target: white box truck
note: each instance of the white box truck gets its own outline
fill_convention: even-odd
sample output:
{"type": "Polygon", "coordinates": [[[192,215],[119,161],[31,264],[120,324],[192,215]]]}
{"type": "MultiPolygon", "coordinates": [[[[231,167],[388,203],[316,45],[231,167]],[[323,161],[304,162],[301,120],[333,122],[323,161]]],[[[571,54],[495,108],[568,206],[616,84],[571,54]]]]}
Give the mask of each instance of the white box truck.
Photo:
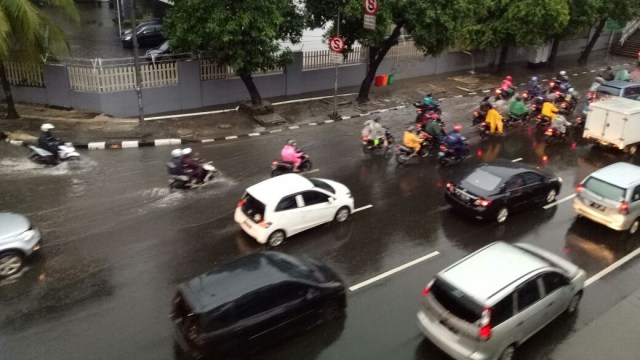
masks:
{"type": "Polygon", "coordinates": [[[632,100],[619,97],[613,97],[601,101],[597,101],[590,104],[582,137],[598,144],[617,148],[633,155],[636,153],[640,144],[640,101],[632,100]]]}

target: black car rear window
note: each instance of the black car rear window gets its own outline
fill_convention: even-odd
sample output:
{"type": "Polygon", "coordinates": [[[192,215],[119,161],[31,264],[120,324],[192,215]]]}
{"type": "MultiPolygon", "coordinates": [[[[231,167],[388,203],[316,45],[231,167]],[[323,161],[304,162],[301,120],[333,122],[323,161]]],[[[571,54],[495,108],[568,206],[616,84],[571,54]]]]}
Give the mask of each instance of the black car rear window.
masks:
{"type": "Polygon", "coordinates": [[[457,317],[471,323],[473,323],[480,319],[483,310],[482,306],[478,304],[461,291],[442,280],[437,278],[430,289],[430,292],[439,303],[451,313],[457,317]]]}
{"type": "Polygon", "coordinates": [[[503,181],[503,179],[480,168],[478,168],[462,179],[461,184],[464,188],[469,190],[472,192],[483,196],[495,193],[498,189],[503,181]]]}
{"type": "Polygon", "coordinates": [[[246,215],[254,220],[254,221],[259,222],[264,218],[265,206],[264,204],[246,192],[243,198],[242,210],[246,215]]]}

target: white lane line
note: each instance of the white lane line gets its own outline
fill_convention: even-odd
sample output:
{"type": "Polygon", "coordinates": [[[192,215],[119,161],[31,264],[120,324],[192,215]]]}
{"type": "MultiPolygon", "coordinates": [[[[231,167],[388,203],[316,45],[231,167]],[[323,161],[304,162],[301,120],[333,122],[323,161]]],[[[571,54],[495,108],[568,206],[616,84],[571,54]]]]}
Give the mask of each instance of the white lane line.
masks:
{"type": "Polygon", "coordinates": [[[233,135],[235,136],[225,136],[225,140],[229,140],[236,139],[239,137],[237,136],[233,135]]]}
{"type": "Polygon", "coordinates": [[[513,159],[512,162],[518,162],[523,160],[523,158],[515,158],[517,159],[513,159]]]}
{"type": "Polygon", "coordinates": [[[213,139],[204,139],[200,141],[203,143],[207,143],[216,141],[213,139]]]}
{"type": "Polygon", "coordinates": [[[485,90],[482,90],[483,93],[488,93],[492,90],[487,90],[489,89],[485,90]]]}
{"type": "Polygon", "coordinates": [[[625,256],[609,266],[590,278],[585,281],[584,287],[587,287],[600,279],[616,269],[627,262],[640,254],[640,248],[639,248],[630,253],[625,256]]]}
{"type": "Polygon", "coordinates": [[[543,82],[547,82],[549,80],[547,79],[542,79],[543,82]]]}
{"type": "Polygon", "coordinates": [[[453,97],[455,98],[461,98],[465,95],[457,95],[455,96],[453,97]]]}
{"type": "Polygon", "coordinates": [[[332,123],[335,121],[333,120],[325,120],[324,122],[325,124],[332,123]]]}
{"type": "Polygon", "coordinates": [[[595,73],[597,71],[595,70],[590,70],[591,73],[595,73]]]}
{"type": "Polygon", "coordinates": [[[572,194],[562,199],[558,200],[557,201],[544,206],[543,208],[546,209],[548,209],[559,204],[574,198],[576,195],[577,194],[572,194]]]}
{"type": "Polygon", "coordinates": [[[475,92],[469,92],[468,95],[477,95],[477,93],[475,92]]]}
{"type": "Polygon", "coordinates": [[[578,76],[580,74],[577,73],[575,73],[571,75],[575,76],[578,76]]]}
{"type": "Polygon", "coordinates": [[[259,136],[262,134],[258,132],[254,132],[256,133],[249,133],[248,136],[250,137],[259,136]]]}
{"type": "Polygon", "coordinates": [[[586,74],[588,72],[584,71],[582,72],[580,73],[582,74],[586,74]]]}
{"type": "Polygon", "coordinates": [[[312,122],[307,124],[310,126],[315,126],[318,124],[315,122],[312,122]]]}
{"type": "Polygon", "coordinates": [[[294,130],[292,129],[297,129],[300,127],[296,125],[297,126],[290,126],[289,129],[294,130]]]}
{"type": "Polygon", "coordinates": [[[360,283],[350,287],[349,290],[353,292],[363,287],[403,270],[440,254],[437,250],[431,253],[400,266],[379,275],[360,283]]]}
{"type": "Polygon", "coordinates": [[[272,130],[268,132],[270,133],[275,133],[283,131],[282,129],[275,129],[277,130],[272,130]]]}
{"type": "Polygon", "coordinates": [[[354,209],[353,213],[354,213],[364,210],[368,209],[373,207],[374,206],[370,204],[356,209],[354,209]]]}

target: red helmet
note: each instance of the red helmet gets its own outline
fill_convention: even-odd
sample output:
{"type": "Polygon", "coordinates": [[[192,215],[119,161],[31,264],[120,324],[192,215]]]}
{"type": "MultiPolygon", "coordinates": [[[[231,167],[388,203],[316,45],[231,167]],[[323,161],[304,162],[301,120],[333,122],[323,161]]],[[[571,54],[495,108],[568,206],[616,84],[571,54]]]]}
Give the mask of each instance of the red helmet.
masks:
{"type": "Polygon", "coordinates": [[[511,81],[512,79],[513,78],[509,75],[507,75],[506,78],[506,80],[511,81]]]}
{"type": "Polygon", "coordinates": [[[434,119],[435,120],[439,118],[439,115],[437,113],[433,113],[430,115],[431,119],[434,119]]]}
{"type": "Polygon", "coordinates": [[[455,124],[453,128],[453,130],[458,132],[462,130],[462,125],[458,123],[459,124],[455,124]]]}

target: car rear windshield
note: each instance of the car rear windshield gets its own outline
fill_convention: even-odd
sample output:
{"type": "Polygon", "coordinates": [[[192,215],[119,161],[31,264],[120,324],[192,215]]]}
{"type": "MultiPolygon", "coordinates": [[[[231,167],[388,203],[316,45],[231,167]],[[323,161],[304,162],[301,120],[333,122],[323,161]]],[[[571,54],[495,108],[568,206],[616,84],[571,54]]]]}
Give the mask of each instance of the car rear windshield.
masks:
{"type": "Polygon", "coordinates": [[[242,199],[243,200],[242,209],[243,213],[254,220],[255,222],[259,222],[264,218],[265,206],[264,204],[246,192],[242,199]]]}
{"type": "Polygon", "coordinates": [[[593,177],[591,177],[584,183],[584,187],[595,194],[607,199],[615,201],[621,201],[625,199],[625,189],[615,186],[609,183],[593,177]]]}
{"type": "Polygon", "coordinates": [[[327,191],[331,193],[335,194],[335,189],[327,183],[326,182],[319,179],[314,178],[310,178],[311,183],[316,187],[327,191]]]}
{"type": "Polygon", "coordinates": [[[599,93],[609,95],[620,96],[621,90],[621,89],[613,87],[602,85],[598,87],[596,91],[599,93]]]}
{"type": "Polygon", "coordinates": [[[484,170],[480,169],[476,169],[461,181],[461,185],[466,189],[470,190],[470,191],[479,195],[487,195],[495,193],[498,188],[502,182],[501,178],[484,170]]]}
{"type": "Polygon", "coordinates": [[[437,277],[430,289],[430,292],[439,303],[452,314],[459,318],[468,322],[473,323],[480,319],[483,310],[482,306],[478,304],[461,291],[442,280],[437,277]]]}

